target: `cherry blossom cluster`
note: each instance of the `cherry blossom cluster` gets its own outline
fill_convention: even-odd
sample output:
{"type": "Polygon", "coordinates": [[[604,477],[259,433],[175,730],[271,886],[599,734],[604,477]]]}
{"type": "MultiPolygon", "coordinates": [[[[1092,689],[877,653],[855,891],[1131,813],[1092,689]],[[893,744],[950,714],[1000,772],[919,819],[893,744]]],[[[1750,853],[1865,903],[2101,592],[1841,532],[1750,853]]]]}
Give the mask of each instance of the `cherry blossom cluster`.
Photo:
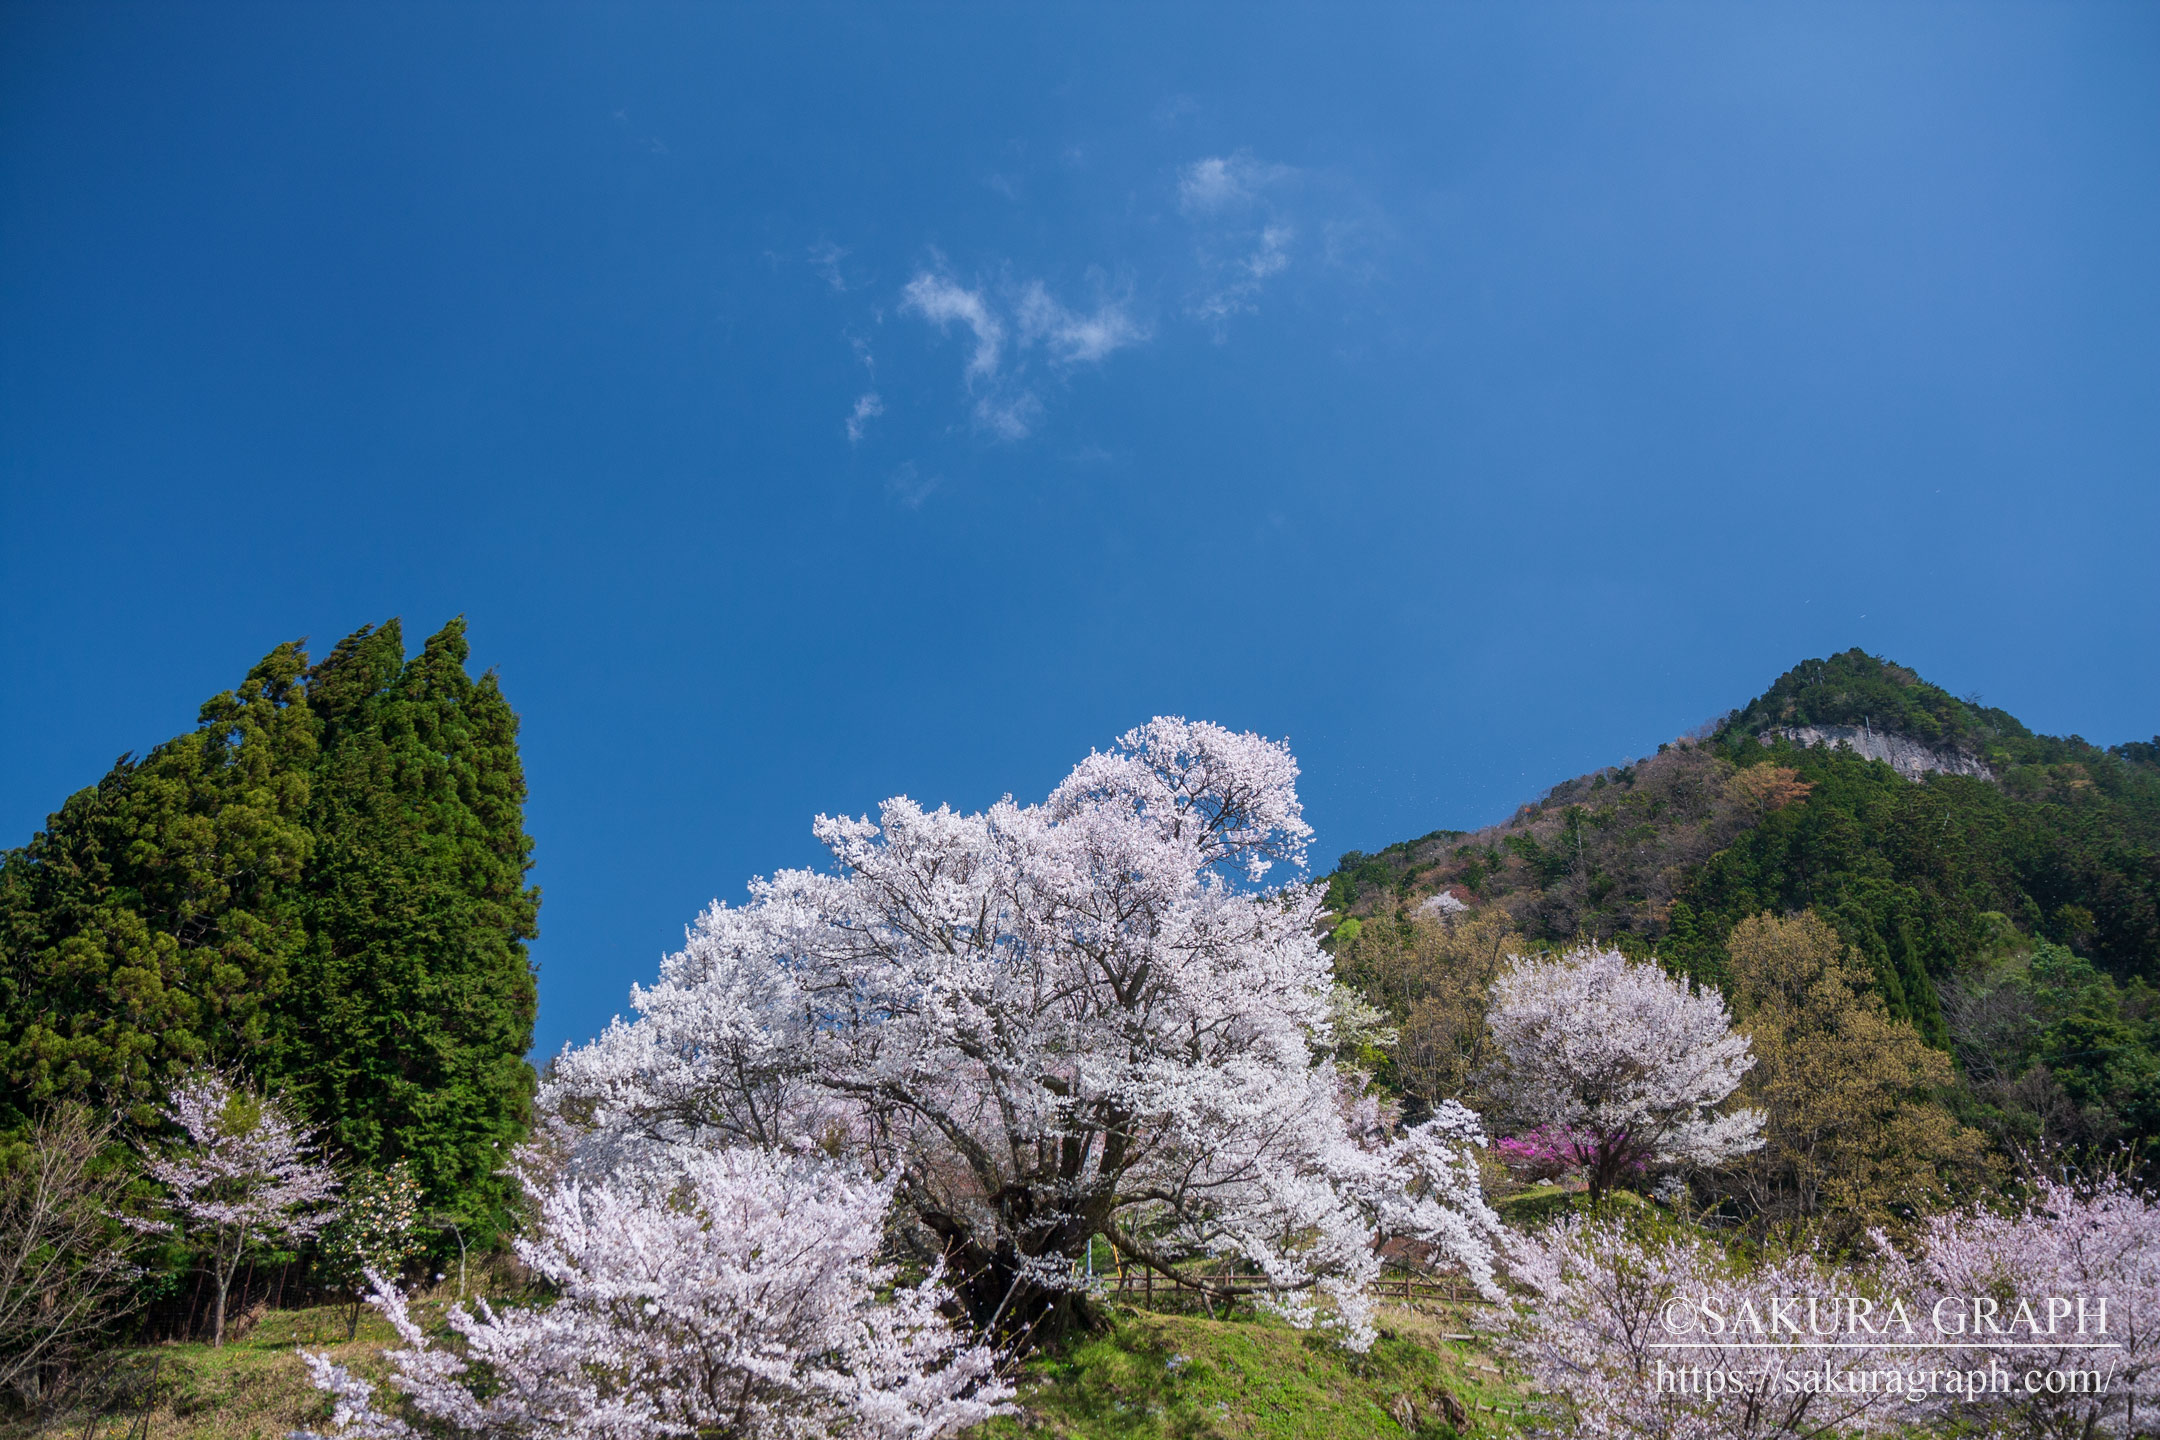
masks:
{"type": "Polygon", "coordinates": [[[1931,1217],[1921,1229],[1916,1254],[1902,1254],[1878,1233],[1891,1283],[1912,1294],[1940,1329],[1953,1329],[1968,1346],[1953,1353],[1975,1364],[1998,1363],[2013,1373],[2014,1383],[1958,1408],[1957,1416],[1980,1433],[2086,1440],[2099,1436],[2149,1435],[2160,1429],[2160,1204],[2111,1176],[2091,1185],[2044,1179],[2025,1203],[2007,1213],[1981,1208],[1931,1217]]]}
{"type": "Polygon", "coordinates": [[[2149,1435],[2160,1429],[2160,1205],[2113,1178],[2090,1185],[2050,1179],[2010,1210],[1979,1208],[1928,1218],[1903,1251],[1877,1232],[1881,1263],[1834,1268],[1802,1254],[1758,1262],[1704,1234],[1641,1218],[1573,1219],[1511,1244],[1508,1270],[1529,1294],[1515,1314],[1515,1337],[1537,1387],[1553,1398],[1552,1425],[1563,1432],[1627,1440],[1848,1434],[1929,1429],[1968,1435],[2078,1440],[2149,1435]]]}
{"type": "Polygon", "coordinates": [[[538,1215],[534,1233],[514,1242],[518,1254],[558,1295],[544,1308],[451,1307],[445,1316],[458,1344],[435,1344],[392,1282],[375,1275],[373,1301],[404,1343],[389,1353],[391,1397],[318,1352],[305,1355],[316,1385],[334,1397],[331,1436],[346,1440],[408,1440],[435,1435],[626,1440],[719,1433],[751,1440],[845,1436],[876,1440],[934,1440],[1001,1413],[1010,1394],[988,1348],[965,1341],[939,1311],[949,1298],[937,1274],[909,1286],[877,1258],[892,1187],[832,1161],[739,1147],[718,1151],[646,1151],[641,1166],[597,1180],[567,1174],[528,1183],[538,1215]]]}
{"type": "Polygon", "coordinates": [[[1589,1136],[1584,1161],[1593,1194],[1602,1192],[1627,1173],[1653,1165],[1713,1165],[1761,1146],[1764,1118],[1758,1110],[1717,1113],[1754,1063],[1747,1036],[1733,1030],[1728,1009],[1716,992],[1695,992],[1653,962],[1633,962],[1616,950],[1584,948],[1553,956],[1519,957],[1495,980],[1488,1023],[1502,1063],[1497,1090],[1503,1107],[1517,1122],[1589,1136]]]}
{"type": "Polygon", "coordinates": [[[1509,1272],[1530,1294],[1516,1315],[1516,1342],[1538,1392],[1548,1398],[1550,1429],[1597,1440],[1744,1440],[1876,1432],[1910,1422],[1917,1412],[1902,1397],[1902,1385],[1872,1383],[1879,1374],[1902,1375],[1908,1359],[1867,1330],[1790,1333],[1772,1322],[1760,1333],[1738,1322],[1740,1318],[1790,1315],[1811,1298],[1814,1318],[1878,1310],[1879,1296],[1856,1288],[1856,1279],[1794,1256],[1750,1267],[1700,1232],[1640,1230],[1611,1217],[1566,1220],[1537,1235],[1516,1238],[1508,1258],[1509,1272]]]}
{"type": "Polygon", "coordinates": [[[950,1259],[956,1287],[978,1323],[1010,1325],[1054,1310],[1094,1236],[1106,1237],[1130,1261],[1193,1281],[1188,1261],[1212,1256],[1209,1285],[1366,1340],[1378,1245],[1399,1235],[1488,1283],[1498,1223],[1476,1187],[1477,1122],[1455,1106],[1413,1131],[1356,1117],[1358,1080],[1333,1065],[1333,968],[1317,942],[1318,887],[1263,884],[1278,864],[1302,870],[1307,839],[1286,745],[1206,724],[1159,718],[1085,759],[1041,805],[1004,801],[977,815],[890,799],[875,820],[819,817],[814,830],[836,861],[832,872],[789,871],[753,882],[748,905],[706,910],[653,986],[632,991],[638,1017],[557,1059],[543,1106],[592,1121],[582,1164],[606,1165],[633,1143],[776,1149],[815,1143],[890,1177],[912,1244],[950,1259]]]}
{"type": "MultiPolygon", "coordinates": [[[[279,1103],[254,1096],[216,1072],[203,1071],[183,1079],[174,1088],[162,1115],[186,1137],[173,1155],[148,1158],[144,1171],[169,1192],[168,1207],[180,1228],[261,1238],[299,1239],[314,1235],[335,1213],[326,1208],[338,1189],[334,1173],[316,1157],[314,1137],[290,1118],[279,1103]]],[[[171,1228],[164,1222],[154,1222],[154,1228],[171,1228]]]]}
{"type": "Polygon", "coordinates": [[[163,1206],[170,1219],[126,1222],[143,1231],[177,1234],[206,1251],[215,1295],[213,1345],[222,1345],[228,1291],[244,1257],[266,1245],[308,1239],[332,1220],[338,1182],[332,1169],[318,1158],[316,1138],[292,1120],[275,1100],[259,1097],[213,1070],[185,1076],[173,1089],[163,1115],[185,1138],[172,1154],[147,1157],[144,1171],[168,1192],[163,1206]]]}

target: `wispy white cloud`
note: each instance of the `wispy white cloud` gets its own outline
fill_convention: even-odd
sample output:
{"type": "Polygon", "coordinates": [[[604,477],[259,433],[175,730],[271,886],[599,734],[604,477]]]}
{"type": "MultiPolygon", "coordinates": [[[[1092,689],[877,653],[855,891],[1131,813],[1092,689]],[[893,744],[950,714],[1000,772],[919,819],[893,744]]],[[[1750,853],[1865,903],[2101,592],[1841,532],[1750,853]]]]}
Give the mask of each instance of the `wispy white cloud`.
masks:
{"type": "Polygon", "coordinates": [[[1248,194],[1231,173],[1228,159],[1217,157],[1194,162],[1181,171],[1179,181],[1179,206],[1188,215],[1215,212],[1248,194]]]}
{"type": "Polygon", "coordinates": [[[1216,323],[1234,314],[1258,312],[1257,302],[1265,281],[1289,268],[1290,247],[1295,238],[1294,228],[1286,224],[1263,227],[1251,251],[1212,265],[1211,283],[1190,308],[1196,317],[1216,323]]]}
{"type": "Polygon", "coordinates": [[[1008,393],[981,396],[971,410],[976,427],[1002,440],[1017,441],[1026,438],[1040,420],[1044,407],[1039,397],[1030,389],[1021,389],[1008,393]]]}
{"type": "Polygon", "coordinates": [[[969,290],[944,277],[925,272],[916,276],[904,289],[900,310],[918,314],[943,330],[956,321],[966,325],[973,333],[977,344],[965,370],[970,384],[992,379],[998,374],[1005,331],[981,290],[969,290]]]}
{"type": "Polygon", "coordinates": [[[1133,318],[1123,303],[1105,300],[1093,313],[1084,315],[1072,311],[1052,297],[1040,281],[1032,281],[1022,288],[1015,303],[1022,345],[1040,341],[1054,360],[1067,365],[1096,363],[1118,349],[1141,343],[1150,338],[1148,329],[1133,318]]]}
{"type": "Polygon", "coordinates": [[[923,477],[915,461],[905,461],[887,476],[887,489],[900,503],[915,510],[943,483],[943,477],[935,475],[923,477]]]}
{"type": "Polygon", "coordinates": [[[1091,312],[1074,311],[1055,298],[1041,281],[970,288],[947,276],[924,271],[903,288],[900,311],[918,315],[944,330],[956,323],[966,326],[976,340],[962,379],[972,399],[971,416],[976,429],[1001,440],[1016,441],[1030,435],[1046,409],[1031,374],[1030,353],[1039,352],[1055,370],[1099,363],[1117,350],[1145,342],[1151,334],[1123,299],[1103,298],[1091,312]]]}
{"type": "Polygon", "coordinates": [[[807,257],[811,265],[822,274],[834,292],[845,293],[849,287],[846,277],[839,264],[850,252],[829,240],[822,240],[808,247],[807,257]]]}
{"type": "Polygon", "coordinates": [[[845,423],[846,434],[851,443],[859,443],[864,436],[868,422],[873,418],[884,413],[884,407],[878,392],[870,391],[859,397],[845,423]]]}
{"type": "MultiPolygon", "coordinates": [[[[1267,293],[1295,271],[1305,287],[1351,270],[1346,257],[1376,225],[1366,219],[1341,217],[1343,182],[1326,172],[1296,169],[1241,150],[1197,158],[1171,171],[1172,195],[1163,196],[1161,172],[1147,225],[1156,227],[1166,198],[1182,221],[1169,231],[1150,229],[1191,258],[1156,251],[1142,268],[1142,293],[1168,299],[1172,315],[1202,323],[1224,342],[1231,317],[1258,312],[1267,293]]],[[[1088,272],[1089,302],[1071,306],[1046,282],[1004,265],[967,275],[935,253],[905,282],[890,310],[873,306],[875,326],[901,315],[925,321],[945,335],[964,330],[960,403],[976,435],[1007,443],[1031,436],[1079,368],[1106,365],[1118,352],[1151,342],[1162,304],[1135,304],[1132,280],[1113,289],[1099,270],[1088,272]]],[[[848,336],[870,374],[844,428],[851,443],[863,443],[887,405],[880,392],[904,388],[888,369],[894,358],[886,336],[874,361],[866,338],[848,336]]],[[[808,252],[835,291],[863,291],[860,266],[843,269],[844,250],[825,241],[808,252]]],[[[1029,193],[1024,151],[1016,174],[1009,165],[985,182],[1020,201],[1029,193]]],[[[1174,125],[1195,107],[1176,96],[1158,119],[1174,125]]],[[[1057,164],[1078,165],[1088,158],[1076,151],[1057,157],[1057,164]]]]}
{"type": "Polygon", "coordinates": [[[1271,187],[1296,175],[1291,167],[1260,162],[1249,153],[1241,151],[1231,155],[1203,158],[1180,169],[1178,185],[1179,207],[1187,216],[1209,216],[1250,206],[1271,187]]]}
{"type": "Polygon", "coordinates": [[[1259,245],[1243,262],[1246,273],[1256,280],[1263,280],[1287,268],[1289,262],[1287,251],[1295,233],[1293,227],[1286,224],[1263,227],[1259,245]]]}
{"type": "Polygon", "coordinates": [[[1232,155],[1203,158],[1178,171],[1178,208],[1195,227],[1196,251],[1204,278],[1189,313],[1216,326],[1218,339],[1222,339],[1221,322],[1231,315],[1254,312],[1264,283],[1288,269],[1298,229],[1287,215],[1281,193],[1299,174],[1294,168],[1260,161],[1243,150],[1232,155]]]}

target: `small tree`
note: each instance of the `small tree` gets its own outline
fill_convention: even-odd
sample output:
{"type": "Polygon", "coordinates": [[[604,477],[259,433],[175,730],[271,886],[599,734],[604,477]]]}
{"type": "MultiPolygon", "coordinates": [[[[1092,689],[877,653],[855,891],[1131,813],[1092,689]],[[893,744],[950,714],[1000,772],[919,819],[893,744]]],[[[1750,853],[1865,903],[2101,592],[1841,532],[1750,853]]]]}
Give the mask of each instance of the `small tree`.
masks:
{"type": "Polygon", "coordinates": [[[1592,1132],[1571,1130],[1563,1126],[1548,1125],[1537,1127],[1522,1135],[1500,1139],[1493,1146],[1496,1155],[1512,1172],[1529,1181],[1544,1182],[1559,1179],[1569,1172],[1582,1170],[1594,1160],[1597,1138],[1592,1132]]]}
{"type": "Polygon", "coordinates": [[[113,1131],[80,1106],[65,1106],[40,1118],[15,1154],[0,1153],[0,1386],[33,1397],[41,1387],[40,1376],[66,1365],[133,1306],[130,1286],[137,1273],[120,1243],[112,1217],[132,1176],[126,1166],[101,1161],[113,1131]]]}
{"type": "Polygon", "coordinates": [[[207,1069],[181,1080],[161,1114],[186,1136],[174,1156],[148,1158],[145,1171],[168,1190],[166,1221],[130,1222],[144,1231],[173,1233],[204,1250],[215,1289],[213,1347],[222,1347],[229,1288],[244,1258],[278,1241],[301,1241],[316,1233],[332,1217],[328,1207],[338,1187],[330,1167],[307,1158],[314,1136],[294,1123],[275,1101],[260,1096],[207,1069]]]}
{"type": "Polygon", "coordinates": [[[325,1276],[353,1293],[347,1338],[356,1335],[359,1316],[370,1288],[369,1272],[395,1279],[406,1263],[423,1251],[418,1239],[422,1191],[407,1162],[399,1162],[386,1171],[365,1171],[347,1183],[337,1216],[322,1230],[321,1251],[325,1276]]]}
{"type": "Polygon", "coordinates": [[[1010,1394],[988,1349],[968,1342],[941,1313],[951,1299],[936,1273],[917,1285],[897,1285],[894,1269],[877,1261],[893,1184],[820,1159],[732,1148],[721,1152],[651,1151],[620,1157],[605,1178],[532,1184],[538,1233],[513,1242],[518,1253],[558,1294],[545,1308],[451,1307],[446,1319],[464,1342],[462,1354],[432,1346],[394,1284],[377,1275],[373,1299],[406,1343],[387,1355],[402,1402],[379,1403],[374,1388],[319,1353],[306,1355],[316,1385],[334,1395],[333,1436],[375,1440],[426,1434],[510,1440],[571,1435],[629,1437],[702,1435],[799,1440],[842,1434],[873,1440],[933,1440],[1001,1413],[1010,1394]]]}
{"type": "Polygon", "coordinates": [[[1495,906],[1466,914],[1452,895],[1433,896],[1406,925],[1374,924],[1336,948],[1337,967],[1344,980],[1362,991],[1381,1007],[1399,1035],[1390,1057],[1392,1078],[1420,1116],[1450,1098],[1482,1110],[1488,1097],[1481,1093],[1491,1040],[1486,1023],[1491,983],[1522,943],[1505,910],[1495,906]],[[1456,910],[1432,904],[1446,899],[1456,910]]]}
{"type": "Polygon", "coordinates": [[[1714,1112],[1735,1091],[1752,1062],[1747,1037],[1733,1032],[1725,1005],[1714,993],[1695,993],[1653,963],[1633,963],[1617,951],[1586,948],[1551,957],[1518,958],[1495,982],[1488,1023],[1501,1064],[1495,1092],[1503,1110],[1523,1126],[1556,1126],[1589,1134],[1582,1161],[1593,1200],[1629,1171],[1653,1164],[1715,1164],[1760,1147],[1763,1118],[1759,1111],[1714,1112]]]}
{"type": "Polygon", "coordinates": [[[1927,1046],[1911,1023],[1890,1017],[1865,970],[1833,928],[1810,911],[1788,919],[1766,914],[1741,921],[1729,939],[1734,997],[1757,1060],[1740,1093],[1766,1112],[1765,1146],[1741,1160],[1730,1176],[1731,1191],[1766,1222],[1819,1216],[1838,1240],[1849,1240],[1898,1213],[1908,1215],[1978,1168],[1985,1137],[1959,1124],[1938,1099],[1956,1079],[1948,1056],[1927,1046]]]}

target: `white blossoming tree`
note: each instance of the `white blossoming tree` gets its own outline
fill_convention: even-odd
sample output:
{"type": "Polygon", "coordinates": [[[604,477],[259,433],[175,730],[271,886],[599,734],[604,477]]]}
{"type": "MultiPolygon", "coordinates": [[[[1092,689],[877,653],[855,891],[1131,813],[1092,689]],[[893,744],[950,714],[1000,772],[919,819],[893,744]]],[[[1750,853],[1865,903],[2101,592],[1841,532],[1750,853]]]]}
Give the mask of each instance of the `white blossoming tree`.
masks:
{"type": "Polygon", "coordinates": [[[1736,1317],[1767,1314],[1796,1297],[1861,1295],[1867,1277],[1826,1271],[1805,1257],[1786,1257],[1751,1266],[1701,1232],[1633,1225],[1618,1216],[1572,1219],[1512,1241],[1508,1272],[1529,1294],[1515,1317],[1513,1339],[1548,1412],[1548,1432],[1606,1440],[1794,1440],[1895,1431],[1913,1420],[1913,1406],[1881,1385],[1853,1391],[1821,1384],[1824,1358],[1833,1354],[1840,1372],[1906,1367],[1908,1359],[1893,1347],[1877,1348],[1866,1331],[1838,1335],[1835,1352],[1750,1333],[1736,1317]]]}
{"type": "Polygon", "coordinates": [[[2020,1206],[2006,1213],[1982,1208],[1930,1217],[1920,1230],[1916,1255],[1900,1254],[1879,1231],[1875,1236],[1892,1283],[1918,1299],[1922,1314],[1941,1303],[1976,1346],[1970,1352],[1945,1351],[1945,1360],[1985,1367],[1991,1359],[2014,1372],[2018,1383],[1968,1399],[1953,1412],[1975,1434],[2079,1440],[2160,1433],[2160,1204],[2111,1176],[2089,1186],[2046,1178],[2020,1206]],[[1983,1324],[1972,1313],[1981,1298],[1992,1312],[1983,1324]],[[2081,1382],[2080,1376],[2103,1376],[2104,1383],[2081,1382]],[[2041,1378],[2028,1390],[2025,1375],[2041,1378]]]}
{"type": "Polygon", "coordinates": [[[408,1261],[423,1253],[418,1236],[423,1193],[409,1163],[400,1161],[384,1171],[364,1171],[347,1181],[340,1211],[319,1237],[323,1277],[353,1292],[352,1308],[348,1313],[348,1340],[356,1334],[359,1315],[371,1285],[370,1274],[395,1278],[408,1261]]]}
{"type": "Polygon", "coordinates": [[[213,1347],[222,1347],[229,1289],[243,1259],[267,1246],[306,1240],[332,1219],[337,1180],[329,1166],[312,1157],[316,1137],[293,1121],[275,1101],[260,1096],[213,1071],[198,1071],[177,1083],[162,1114],[185,1136],[173,1154],[148,1158],[144,1170],[166,1190],[163,1220],[128,1222],[145,1232],[172,1233],[203,1250],[214,1288],[213,1347]]]}
{"type": "Polygon", "coordinates": [[[378,1275],[373,1300],[405,1343],[389,1353],[391,1396],[317,1352],[306,1356],[316,1384],[334,1397],[331,1435],[343,1440],[404,1440],[443,1435],[518,1440],[573,1436],[620,1440],[699,1435],[785,1440],[934,1440],[999,1414],[1010,1394],[987,1347],[967,1342],[939,1312],[947,1297],[939,1277],[895,1287],[895,1270],[876,1259],[892,1188],[840,1163],[741,1147],[714,1152],[645,1150],[637,1164],[591,1181],[568,1175],[529,1185],[537,1212],[536,1234],[514,1241],[518,1255],[557,1292],[546,1307],[448,1311],[457,1346],[431,1343],[396,1288],[378,1275]]]}
{"type": "Polygon", "coordinates": [[[652,987],[632,992],[639,1017],[558,1058],[542,1104],[594,1126],[589,1152],[632,1141],[780,1149],[812,1141],[894,1179],[906,1232],[924,1253],[943,1256],[974,1322],[1006,1331],[1063,1323],[1085,1307],[1072,1264],[1101,1235],[1130,1260],[1226,1295],[1252,1295],[1302,1323],[1328,1321],[1363,1344],[1379,1243],[1400,1233],[1488,1285],[1496,1221],[1477,1189],[1477,1121],[1454,1104],[1408,1135],[1357,1113],[1357,1082],[1331,1061],[1332,966],[1314,939],[1320,896],[1310,883],[1262,888],[1273,866],[1302,866],[1307,837],[1287,746],[1207,724],[1160,718],[1083,761],[1043,804],[1004,801],[977,815],[888,800],[877,820],[818,818],[814,829],[837,861],[834,873],[786,872],[753,883],[749,905],[708,909],[652,987]],[[1202,1282],[1186,1263],[1202,1255],[1228,1261],[1202,1282]]]}
{"type": "Polygon", "coordinates": [[[1503,1111],[1519,1125],[1575,1132],[1593,1198],[1633,1171],[1657,1164],[1713,1165],[1761,1147],[1763,1116],[1753,1109],[1717,1114],[1753,1063],[1748,1038],[1733,1030],[1723,999],[1712,992],[1695,993],[1652,962],[1632,962],[1616,950],[1585,948],[1554,956],[1519,957],[1495,981],[1488,1024],[1499,1059],[1496,1092],[1503,1111]]]}

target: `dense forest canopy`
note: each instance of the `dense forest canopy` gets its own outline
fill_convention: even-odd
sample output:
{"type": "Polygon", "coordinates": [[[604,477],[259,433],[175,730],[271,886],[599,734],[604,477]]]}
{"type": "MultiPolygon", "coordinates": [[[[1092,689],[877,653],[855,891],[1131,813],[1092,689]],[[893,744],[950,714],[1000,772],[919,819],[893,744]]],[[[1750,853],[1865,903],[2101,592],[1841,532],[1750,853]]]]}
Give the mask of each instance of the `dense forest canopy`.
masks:
{"type": "Polygon", "coordinates": [[[204,703],[196,728],[137,757],[123,756],[99,782],[71,796],[26,845],[0,855],[0,1132],[18,1131],[53,1102],[80,1100],[149,1128],[174,1077],[204,1063],[237,1067],[290,1100],[356,1166],[410,1164],[434,1208],[489,1229],[505,1201],[502,1154],[525,1133],[535,1078],[527,1062],[537,994],[525,943],[535,936],[539,893],[524,882],[532,863],[515,717],[493,675],[469,676],[464,621],[454,619],[408,659],[396,619],[351,634],[315,663],[298,642],[278,645],[235,688],[204,703]]]}
{"type": "Polygon", "coordinates": [[[1650,756],[1565,781],[1503,823],[1474,832],[1440,831],[1369,854],[1348,853],[1327,880],[1339,944],[1378,921],[1401,926],[1458,904],[1504,918],[1530,947],[1604,941],[1730,991],[1732,933],[1753,915],[1815,912],[1862,961],[1888,1014],[1966,1061],[1964,1103],[2003,1137],[2099,1143],[2160,1134],[2160,738],[2103,748],[2077,737],[2038,736],[2005,712],[1954,697],[1901,666],[1855,650],[1798,665],[1747,706],[1650,756]],[[1986,774],[1927,773],[1916,781],[1846,745],[1796,744],[1787,731],[1854,726],[1981,762],[1986,774]]]}

